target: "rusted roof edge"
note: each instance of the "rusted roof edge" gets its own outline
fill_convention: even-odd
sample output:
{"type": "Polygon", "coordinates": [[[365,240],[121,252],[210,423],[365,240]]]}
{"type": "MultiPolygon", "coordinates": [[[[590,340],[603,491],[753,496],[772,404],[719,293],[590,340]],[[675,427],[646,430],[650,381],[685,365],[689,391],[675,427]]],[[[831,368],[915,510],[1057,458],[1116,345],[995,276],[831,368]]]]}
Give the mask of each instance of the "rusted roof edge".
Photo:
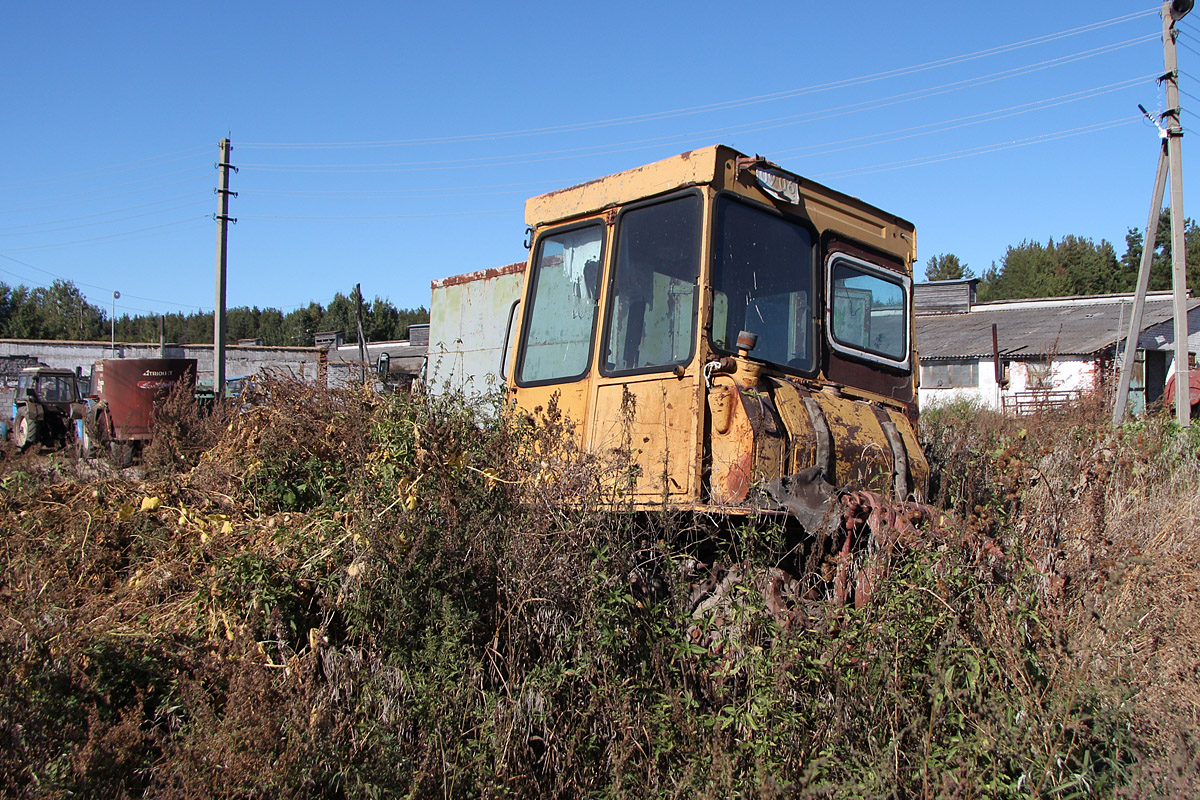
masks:
{"type": "Polygon", "coordinates": [[[492,279],[508,275],[523,273],[526,267],[526,262],[516,262],[505,266],[486,269],[434,280],[431,284],[431,289],[435,289],[466,284],[476,281],[492,279]]]}

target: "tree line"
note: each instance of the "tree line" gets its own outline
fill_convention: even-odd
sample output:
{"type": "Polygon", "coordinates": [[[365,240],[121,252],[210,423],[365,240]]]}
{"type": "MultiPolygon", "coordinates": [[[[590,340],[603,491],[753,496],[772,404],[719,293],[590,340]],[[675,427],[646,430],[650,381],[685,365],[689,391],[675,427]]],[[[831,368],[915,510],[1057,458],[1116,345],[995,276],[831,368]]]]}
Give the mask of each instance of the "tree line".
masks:
{"type": "MultiPolygon", "coordinates": [[[[1135,290],[1144,247],[1144,234],[1139,228],[1132,228],[1127,231],[1124,252],[1119,258],[1113,244],[1102,238],[1099,243],[1087,238],[1070,235],[1045,243],[1026,241],[1008,248],[998,265],[995,261],[980,275],[977,297],[982,302],[1035,297],[1053,297],[1131,292],[1135,290]]],[[[1149,283],[1150,291],[1172,289],[1172,250],[1169,213],[1164,210],[1159,217],[1149,283]]],[[[975,277],[973,270],[951,253],[932,256],[926,263],[926,280],[950,280],[975,277]]],[[[1185,257],[1188,287],[1200,287],[1200,229],[1191,218],[1185,221],[1185,257]]]]}
{"type": "MultiPolygon", "coordinates": [[[[979,277],[978,298],[981,302],[1032,297],[1049,297],[1129,292],[1135,290],[1145,235],[1136,227],[1127,230],[1124,253],[1119,257],[1111,242],[1070,235],[1043,243],[1026,240],[1008,248],[998,264],[994,261],[979,277]]],[[[0,281],[0,338],[98,341],[113,336],[121,342],[158,342],[160,334],[172,345],[212,342],[214,313],[201,311],[160,315],[123,315],[113,321],[105,308],[88,302],[72,281],[56,280],[47,287],[10,286],[0,281]]],[[[269,346],[312,346],[316,332],[341,330],[347,343],[357,343],[356,295],[337,293],[328,305],[313,302],[285,313],[278,309],[240,306],[226,310],[226,342],[232,344],[241,339],[256,339],[269,346]]],[[[406,340],[410,325],[429,322],[427,308],[401,309],[382,297],[363,303],[363,332],[368,341],[406,340]]],[[[1152,291],[1172,288],[1172,252],[1169,214],[1164,210],[1159,219],[1149,285],[1152,291]]],[[[926,263],[926,280],[950,280],[975,277],[973,270],[952,253],[933,255],[926,263]]],[[[1200,228],[1193,219],[1185,220],[1185,254],[1188,286],[1200,287],[1200,228]]]]}
{"type": "MultiPolygon", "coordinates": [[[[159,342],[160,333],[170,344],[191,344],[212,342],[214,325],[213,312],[171,313],[163,315],[121,315],[115,319],[102,307],[89,303],[72,281],[56,280],[50,286],[31,289],[22,285],[12,287],[0,282],[0,338],[99,341],[114,336],[120,342],[159,342]]],[[[226,310],[226,342],[232,344],[242,339],[257,339],[270,346],[313,346],[316,332],[343,331],[346,342],[357,343],[356,300],[353,290],[348,294],[337,293],[327,306],[314,302],[286,313],[278,309],[240,306],[226,310]]],[[[427,308],[400,309],[387,300],[379,297],[362,305],[363,336],[369,341],[406,340],[410,325],[428,322],[427,308]]]]}

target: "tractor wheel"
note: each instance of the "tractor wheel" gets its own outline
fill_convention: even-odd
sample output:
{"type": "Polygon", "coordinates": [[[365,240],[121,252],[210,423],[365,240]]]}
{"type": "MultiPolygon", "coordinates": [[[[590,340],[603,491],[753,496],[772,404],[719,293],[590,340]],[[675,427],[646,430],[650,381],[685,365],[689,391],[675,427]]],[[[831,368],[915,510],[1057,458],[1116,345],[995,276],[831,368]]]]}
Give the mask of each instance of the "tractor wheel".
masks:
{"type": "Polygon", "coordinates": [[[14,444],[19,451],[23,452],[38,441],[40,434],[40,426],[36,420],[31,420],[24,414],[19,414],[15,420],[14,435],[14,444]]]}

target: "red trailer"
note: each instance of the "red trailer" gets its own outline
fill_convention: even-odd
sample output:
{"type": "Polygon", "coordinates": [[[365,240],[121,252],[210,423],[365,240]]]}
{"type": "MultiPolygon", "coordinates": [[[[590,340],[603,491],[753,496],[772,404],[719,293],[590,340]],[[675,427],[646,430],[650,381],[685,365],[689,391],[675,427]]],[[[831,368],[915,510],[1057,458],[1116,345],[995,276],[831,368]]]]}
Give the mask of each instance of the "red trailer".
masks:
{"type": "Polygon", "coordinates": [[[90,397],[93,402],[88,411],[84,432],[83,450],[88,453],[96,445],[109,447],[120,462],[128,463],[152,437],[152,427],[156,402],[163,400],[180,380],[188,379],[194,386],[196,374],[196,359],[104,359],[93,364],[90,397]]]}

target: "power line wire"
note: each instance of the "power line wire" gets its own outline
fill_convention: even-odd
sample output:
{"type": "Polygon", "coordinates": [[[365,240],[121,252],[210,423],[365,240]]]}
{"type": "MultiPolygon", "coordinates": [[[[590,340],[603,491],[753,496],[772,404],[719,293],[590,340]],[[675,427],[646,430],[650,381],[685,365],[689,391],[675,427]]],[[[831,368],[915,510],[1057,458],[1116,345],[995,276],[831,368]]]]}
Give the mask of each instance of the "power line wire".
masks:
{"type": "Polygon", "coordinates": [[[66,196],[76,198],[56,202],[33,205],[22,204],[0,209],[0,214],[14,214],[63,207],[61,206],[78,205],[93,202],[98,198],[102,198],[106,200],[144,193],[150,191],[196,183],[191,178],[152,185],[137,189],[116,193],[103,188],[92,191],[66,196]]]}
{"type": "Polygon", "coordinates": [[[870,174],[915,166],[919,166],[1026,146],[1111,129],[1143,119],[1140,114],[1085,126],[1009,141],[899,161],[860,167],[817,175],[815,177],[823,180],[835,177],[870,174]]]}
{"type": "Polygon", "coordinates": [[[1073,54],[935,86],[892,95],[887,97],[763,121],[666,137],[658,137],[604,145],[511,155],[435,160],[357,164],[292,164],[242,163],[239,167],[269,172],[362,174],[436,171],[522,165],[591,157],[626,152],[665,145],[668,141],[679,142],[720,133],[749,133],[823,120],[940,95],[1028,74],[1090,58],[1156,38],[1151,35],[1139,37],[1073,54]]]}
{"type": "MultiPolygon", "coordinates": [[[[853,139],[840,138],[835,141],[786,150],[773,151],[778,155],[815,150],[834,153],[839,150],[825,150],[831,146],[876,139],[881,140],[870,144],[881,144],[927,134],[919,133],[887,139],[880,138],[931,128],[929,134],[1033,112],[1100,96],[1131,87],[1151,78],[1157,77],[1157,73],[1148,73],[1141,76],[1080,91],[955,118],[926,123],[917,126],[873,134],[853,139]]],[[[546,180],[539,181],[498,184],[481,184],[440,188],[423,187],[416,189],[378,190],[295,190],[243,189],[240,195],[305,199],[318,199],[352,197],[373,198],[438,199],[484,196],[505,196],[516,192],[484,192],[476,190],[509,188],[520,189],[546,185],[546,180]]],[[[855,149],[864,145],[856,145],[845,149],[855,149]]]]}
{"type": "Polygon", "coordinates": [[[145,228],[125,231],[103,236],[44,245],[27,246],[16,248],[4,248],[8,252],[23,252],[33,250],[40,250],[84,244],[89,244],[131,238],[137,234],[165,229],[204,220],[211,219],[207,217],[191,217],[145,228]]]}
{"type": "Polygon", "coordinates": [[[64,183],[82,179],[101,176],[134,168],[141,168],[149,165],[181,160],[207,148],[194,147],[182,151],[119,164],[31,181],[15,184],[0,185],[0,191],[26,189],[37,186],[64,183]]]}
{"type": "MultiPolygon", "coordinates": [[[[785,150],[774,151],[775,155],[800,154],[795,157],[805,158],[869,146],[888,143],[1009,118],[1111,93],[1133,86],[1157,76],[1156,72],[1130,79],[1031,102],[901,129],[872,134],[854,139],[840,138],[834,141],[785,150]]],[[[409,190],[366,192],[361,194],[371,197],[392,197],[400,195],[405,199],[436,199],[514,194],[510,192],[483,193],[462,192],[434,195],[412,195],[422,189],[409,190]]],[[[243,190],[244,195],[262,194],[272,196],[317,199],[324,199],[325,194],[346,194],[345,192],[309,193],[299,191],[243,190]]],[[[528,183],[523,186],[544,186],[546,181],[528,183]]]]}
{"type": "Polygon", "coordinates": [[[447,218],[498,215],[520,213],[522,208],[512,208],[508,209],[435,213],[380,215],[362,215],[340,216],[321,215],[317,216],[293,215],[267,215],[247,214],[239,215],[239,219],[256,220],[297,220],[327,222],[364,221],[390,221],[408,219],[447,218]]]}
{"type": "Polygon", "coordinates": [[[1186,50],[1196,55],[1200,55],[1200,51],[1196,50],[1196,49],[1189,46],[1185,43],[1181,41],[1177,41],[1176,44],[1186,50]]]}
{"type": "MultiPolygon", "coordinates": [[[[111,289],[63,277],[22,261],[0,254],[0,256],[16,263],[46,274],[58,280],[70,283],[77,288],[82,286],[102,291],[111,296],[111,289]]],[[[50,288],[50,284],[20,274],[0,266],[0,271],[41,288],[50,288]]],[[[130,295],[122,293],[122,297],[181,306],[187,308],[191,306],[130,295]]],[[[120,306],[131,310],[142,311],[146,313],[157,313],[151,310],[127,306],[120,306]]],[[[101,306],[102,304],[94,300],[88,300],[94,305],[101,306]]],[[[81,293],[87,300],[87,293],[81,293]]]]}
{"type": "MultiPolygon", "coordinates": [[[[134,186],[155,180],[196,171],[196,166],[187,169],[179,170],[159,175],[116,184],[107,184],[99,189],[63,195],[38,198],[42,201],[56,201],[84,197],[99,197],[107,198],[113,196],[110,190],[134,186]]],[[[155,187],[145,187],[135,191],[148,191],[155,187]]]]}
{"type": "Polygon", "coordinates": [[[205,200],[181,204],[167,208],[140,214],[136,214],[110,220],[103,220],[36,231],[17,232],[5,234],[7,236],[35,236],[50,233],[54,233],[91,227],[147,217],[205,204],[209,201],[205,200]]]}
{"type": "Polygon", "coordinates": [[[834,142],[797,148],[773,151],[774,156],[801,153],[808,150],[817,151],[796,156],[800,158],[806,158],[881,144],[885,144],[1010,118],[1120,91],[1138,84],[1155,74],[1151,74],[1125,81],[1065,95],[947,120],[849,139],[840,139],[834,142]]]}
{"type": "MultiPolygon", "coordinates": [[[[1143,118],[1137,115],[1013,140],[923,156],[906,160],[853,168],[848,170],[819,174],[813,177],[823,180],[834,177],[867,174],[935,163],[1010,149],[1106,130],[1125,125],[1143,118]]],[[[469,216],[517,213],[517,209],[505,211],[461,212],[442,214],[331,217],[327,216],[285,216],[251,215],[246,218],[257,219],[339,222],[346,221],[388,220],[413,218],[469,216]]]]}
{"type": "Polygon", "coordinates": [[[1130,21],[1158,13],[1157,9],[1148,9],[1062,31],[987,49],[866,75],[772,93],[689,107],[578,123],[487,133],[384,141],[332,143],[328,142],[288,143],[254,142],[239,143],[239,147],[246,149],[339,149],[429,145],[481,141],[577,131],[665,119],[739,107],[865,84],[958,64],[1058,40],[1130,21]]]}
{"type": "MultiPolygon", "coordinates": [[[[426,187],[421,189],[381,190],[244,190],[239,193],[241,197],[268,197],[294,199],[346,199],[353,198],[376,199],[450,199],[466,197],[484,197],[505,196],[522,193],[520,188],[509,191],[467,191],[426,187]],[[420,194],[431,191],[440,192],[436,194],[420,194]]],[[[544,185],[544,180],[517,185],[526,187],[544,185]]]]}
{"type": "Polygon", "coordinates": [[[200,204],[207,201],[198,201],[134,215],[59,228],[37,231],[21,230],[27,228],[42,227],[105,217],[124,212],[175,201],[194,196],[195,192],[187,194],[120,209],[78,217],[0,228],[0,234],[15,235],[26,235],[53,232],[100,224],[107,224],[169,211],[200,204]]]}

